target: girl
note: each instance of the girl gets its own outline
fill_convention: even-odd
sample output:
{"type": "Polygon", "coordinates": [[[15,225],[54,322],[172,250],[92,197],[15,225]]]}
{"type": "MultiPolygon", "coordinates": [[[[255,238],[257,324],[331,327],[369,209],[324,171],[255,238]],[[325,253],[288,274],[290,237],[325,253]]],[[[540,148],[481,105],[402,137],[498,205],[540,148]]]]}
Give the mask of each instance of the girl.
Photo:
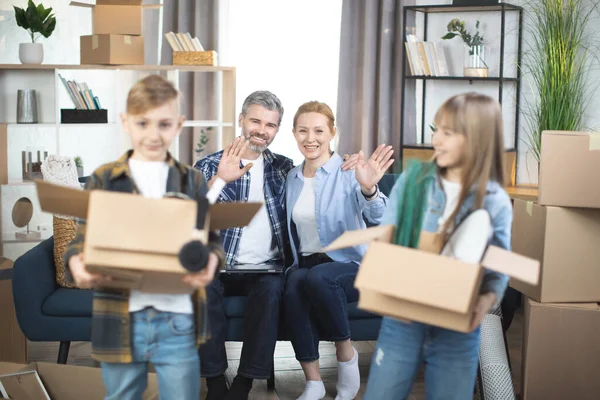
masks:
{"type": "MultiPolygon", "coordinates": [[[[435,152],[435,163],[417,164],[401,175],[392,191],[382,223],[397,225],[395,244],[417,248],[420,231],[438,232],[445,243],[453,230],[472,210],[483,209],[489,213],[493,231],[489,243],[509,250],[512,219],[512,209],[509,197],[503,189],[504,184],[502,118],[500,105],[490,97],[474,93],[468,93],[455,96],[446,101],[437,112],[434,120],[435,130],[432,141],[435,152]]],[[[426,396],[428,400],[462,400],[472,398],[478,362],[478,353],[481,321],[491,308],[500,302],[508,282],[508,276],[487,270],[472,319],[471,333],[462,333],[417,322],[407,323],[384,316],[372,364],[365,399],[407,399],[421,363],[425,362],[426,396]]]]}
{"type": "Polygon", "coordinates": [[[287,272],[284,299],[286,330],[289,334],[298,360],[301,364],[307,381],[304,393],[300,396],[301,400],[323,399],[326,391],[319,373],[318,348],[321,332],[329,339],[335,342],[338,367],[337,399],[347,400],[355,397],[360,387],[360,379],[358,365],[358,354],[351,344],[347,308],[347,303],[358,301],[358,292],[354,287],[354,280],[366,247],[360,246],[326,253],[322,250],[345,231],[366,228],[363,216],[375,225],[379,222],[385,209],[387,198],[379,192],[377,184],[393,161],[391,146],[380,145],[369,160],[362,160],[362,151],[354,171],[341,170],[343,160],[338,154],[330,150],[330,142],[336,134],[333,112],[326,104],[317,102],[304,103],[298,110],[293,120],[293,132],[299,148],[305,158],[303,163],[289,172],[286,183],[286,211],[294,264],[287,272]]]}

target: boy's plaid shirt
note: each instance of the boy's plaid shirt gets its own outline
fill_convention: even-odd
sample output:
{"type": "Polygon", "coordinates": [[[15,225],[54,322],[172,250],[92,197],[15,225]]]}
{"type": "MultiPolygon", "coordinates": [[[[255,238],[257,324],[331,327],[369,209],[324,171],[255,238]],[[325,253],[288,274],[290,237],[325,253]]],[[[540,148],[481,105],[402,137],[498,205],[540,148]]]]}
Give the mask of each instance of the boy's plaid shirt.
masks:
{"type": "MultiPolygon", "coordinates": [[[[98,289],[94,291],[92,329],[92,356],[99,361],[117,363],[128,363],[132,361],[131,330],[129,307],[129,290],[113,289],[98,289]]],[[[129,151],[118,160],[101,166],[90,176],[86,185],[87,191],[96,189],[140,194],[131,176],[128,161],[133,151],[129,151]]],[[[207,184],[202,174],[190,167],[176,161],[169,155],[167,161],[169,168],[166,191],[170,192],[183,193],[194,199],[205,197],[207,190],[207,184]]],[[[197,344],[200,345],[210,338],[206,305],[206,293],[204,289],[199,289],[192,296],[196,324],[197,344]]],[[[70,244],[65,253],[65,260],[67,267],[70,257],[82,252],[85,238],[85,220],[79,220],[77,224],[77,232],[74,241],[70,244]]],[[[209,247],[219,258],[219,269],[223,268],[225,257],[218,233],[211,231],[209,247]]],[[[73,281],[68,266],[65,270],[67,279],[73,281]]]]}
{"type": "MultiPolygon", "coordinates": [[[[286,157],[273,153],[268,149],[263,152],[264,162],[264,184],[265,200],[272,230],[272,236],[279,251],[279,260],[285,262],[288,251],[288,239],[285,206],[285,189],[287,174],[293,167],[293,161],[286,157]]],[[[248,172],[239,179],[226,185],[219,197],[218,202],[244,202],[248,201],[250,186],[250,173],[248,172]]],[[[221,231],[222,243],[226,253],[226,263],[231,266],[235,263],[243,228],[237,227],[221,231]]],[[[209,182],[216,173],[223,152],[221,151],[204,157],[195,164],[195,168],[199,169],[209,182]]],[[[244,167],[240,162],[240,168],[244,167]]]]}

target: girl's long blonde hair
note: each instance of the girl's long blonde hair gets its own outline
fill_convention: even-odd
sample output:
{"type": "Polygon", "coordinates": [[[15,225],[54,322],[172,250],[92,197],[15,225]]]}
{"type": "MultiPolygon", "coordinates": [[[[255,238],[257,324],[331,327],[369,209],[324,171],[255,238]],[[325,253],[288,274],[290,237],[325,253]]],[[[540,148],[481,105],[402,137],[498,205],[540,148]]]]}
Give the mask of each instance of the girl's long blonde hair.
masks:
{"type": "Polygon", "coordinates": [[[446,222],[442,232],[443,237],[449,234],[454,227],[455,219],[459,210],[472,190],[475,192],[474,208],[481,208],[486,192],[488,181],[495,181],[503,187],[505,183],[505,172],[503,164],[504,147],[502,114],[500,105],[494,98],[478,93],[466,93],[452,97],[443,103],[436,113],[434,119],[435,126],[441,125],[457,133],[465,136],[465,152],[463,160],[463,172],[461,180],[461,190],[456,208],[446,222]]]}

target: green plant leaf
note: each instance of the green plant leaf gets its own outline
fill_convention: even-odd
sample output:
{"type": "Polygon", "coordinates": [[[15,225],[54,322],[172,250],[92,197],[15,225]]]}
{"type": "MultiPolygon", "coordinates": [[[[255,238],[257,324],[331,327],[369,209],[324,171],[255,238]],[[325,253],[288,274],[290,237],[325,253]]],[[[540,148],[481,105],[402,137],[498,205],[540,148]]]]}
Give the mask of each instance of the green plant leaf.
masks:
{"type": "Polygon", "coordinates": [[[41,15],[42,20],[45,21],[50,15],[52,11],[52,7],[45,9],[41,15]]]}
{"type": "Polygon", "coordinates": [[[52,18],[53,19],[49,19],[44,23],[40,32],[45,38],[47,38],[51,35],[54,30],[56,26],[56,19],[52,18]]]}
{"type": "Polygon", "coordinates": [[[448,40],[446,39],[451,39],[458,35],[458,34],[450,32],[449,32],[440,39],[448,40]]]}
{"type": "Polygon", "coordinates": [[[20,7],[13,6],[15,11],[15,18],[18,26],[28,30],[28,26],[26,26],[27,22],[25,15],[25,10],[22,8],[18,8],[20,7]]]}

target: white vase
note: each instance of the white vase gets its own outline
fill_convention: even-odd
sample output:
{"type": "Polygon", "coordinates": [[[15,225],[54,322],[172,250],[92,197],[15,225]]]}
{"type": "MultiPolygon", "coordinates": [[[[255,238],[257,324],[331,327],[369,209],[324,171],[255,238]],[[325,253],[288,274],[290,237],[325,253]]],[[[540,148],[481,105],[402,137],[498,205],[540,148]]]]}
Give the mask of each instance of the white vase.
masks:
{"type": "Polygon", "coordinates": [[[19,47],[19,58],[22,64],[41,64],[43,60],[44,53],[43,52],[43,45],[40,43],[21,43],[19,47]]]}

